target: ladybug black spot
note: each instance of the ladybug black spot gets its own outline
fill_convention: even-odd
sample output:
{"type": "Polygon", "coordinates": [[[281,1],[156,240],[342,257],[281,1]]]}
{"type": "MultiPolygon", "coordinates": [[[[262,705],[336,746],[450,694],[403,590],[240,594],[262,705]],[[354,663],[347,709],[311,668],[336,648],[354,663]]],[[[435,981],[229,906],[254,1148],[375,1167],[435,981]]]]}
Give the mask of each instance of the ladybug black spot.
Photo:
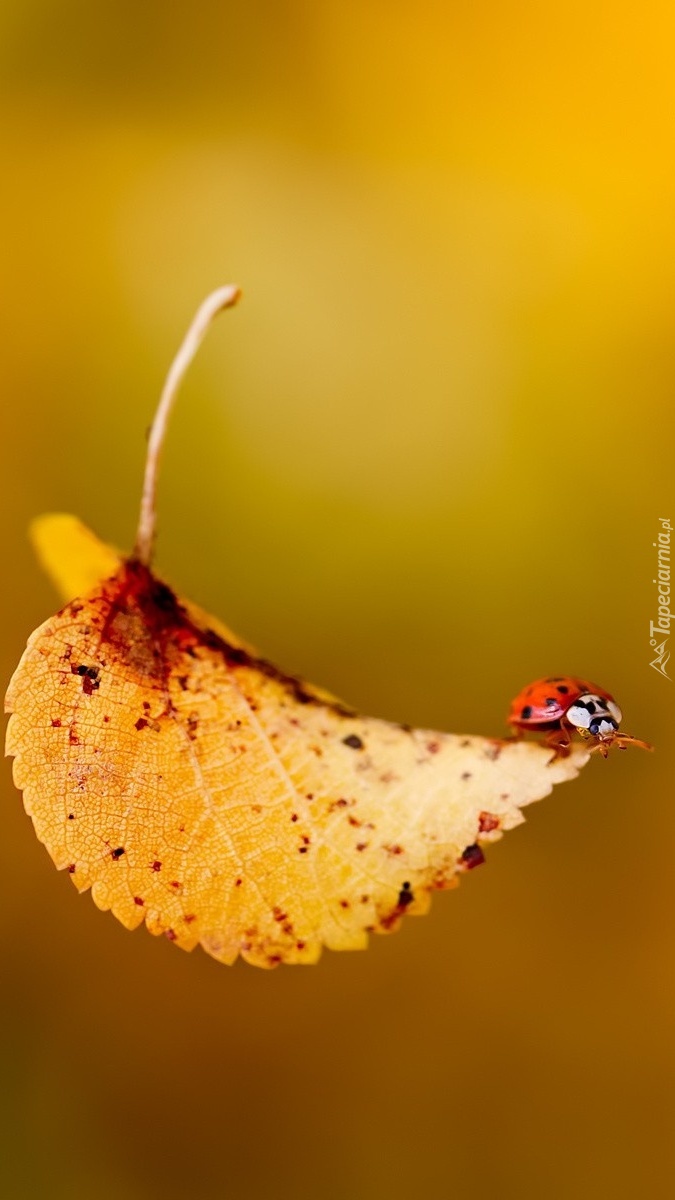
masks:
{"type": "Polygon", "coordinates": [[[550,707],[557,706],[558,702],[557,698],[551,697],[547,697],[545,701],[546,706],[550,707]]]}
{"type": "Polygon", "coordinates": [[[527,720],[531,717],[532,713],[532,707],[528,705],[522,708],[521,713],[521,719],[527,720]]]}
{"type": "Polygon", "coordinates": [[[565,695],[569,692],[569,688],[565,685],[559,685],[556,690],[561,694],[565,695]]]}

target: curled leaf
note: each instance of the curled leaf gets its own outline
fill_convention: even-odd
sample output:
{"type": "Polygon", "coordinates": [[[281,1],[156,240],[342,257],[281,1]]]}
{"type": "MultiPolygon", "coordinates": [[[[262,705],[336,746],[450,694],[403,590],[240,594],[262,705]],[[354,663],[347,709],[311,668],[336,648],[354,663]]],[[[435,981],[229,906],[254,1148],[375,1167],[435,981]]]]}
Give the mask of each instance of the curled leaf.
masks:
{"type": "MultiPolygon", "coordinates": [[[[522,821],[521,808],[577,774],[588,755],[578,748],[569,759],[551,761],[551,752],[537,745],[418,730],[363,716],[258,657],[223,626],[177,597],[140,562],[118,560],[116,572],[84,597],[72,601],[34,633],[9,687],[7,751],[15,756],[14,777],[37,832],[58,867],[130,929],[142,923],[188,950],[199,943],[218,960],[231,964],[238,955],[259,966],[316,961],[323,945],[338,950],[364,948],[369,933],[394,931],[405,915],[426,912],[432,890],[453,886],[459,874],[482,862],[481,846],[522,821]]],[[[115,556],[73,519],[60,517],[36,527],[46,561],[50,534],[71,545],[68,585],[94,561],[109,563],[115,556]],[[84,550],[77,568],[77,544],[84,550]]]]}

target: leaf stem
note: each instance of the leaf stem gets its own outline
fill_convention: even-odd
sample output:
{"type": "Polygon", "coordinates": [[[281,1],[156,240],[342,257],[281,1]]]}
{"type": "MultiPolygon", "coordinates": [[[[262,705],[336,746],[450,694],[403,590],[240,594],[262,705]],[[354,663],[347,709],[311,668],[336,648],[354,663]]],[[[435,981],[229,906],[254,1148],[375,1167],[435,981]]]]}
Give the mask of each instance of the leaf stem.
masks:
{"type": "Polygon", "coordinates": [[[196,313],[169,370],[152,424],[149,436],[139,519],[133,558],[148,567],[150,563],[153,551],[156,523],[156,498],[159,463],[166,433],[169,416],[181,382],[215,316],[224,309],[233,306],[242,294],[237,285],[227,285],[212,292],[202,303],[196,313]]]}

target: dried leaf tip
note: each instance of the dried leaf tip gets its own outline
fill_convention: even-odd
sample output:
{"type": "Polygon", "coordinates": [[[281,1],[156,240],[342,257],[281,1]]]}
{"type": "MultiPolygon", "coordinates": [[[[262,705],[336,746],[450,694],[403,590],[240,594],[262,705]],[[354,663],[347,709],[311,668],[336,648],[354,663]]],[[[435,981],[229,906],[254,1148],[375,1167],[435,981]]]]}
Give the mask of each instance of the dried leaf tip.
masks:
{"type": "Polygon", "coordinates": [[[149,437],[138,527],[133,557],[148,567],[152,557],[156,522],[156,498],[158,469],[170,413],[182,380],[214,318],[223,310],[234,305],[242,294],[238,285],[226,285],[209,294],[199,307],[189,327],[169,370],[152,424],[149,437]]]}

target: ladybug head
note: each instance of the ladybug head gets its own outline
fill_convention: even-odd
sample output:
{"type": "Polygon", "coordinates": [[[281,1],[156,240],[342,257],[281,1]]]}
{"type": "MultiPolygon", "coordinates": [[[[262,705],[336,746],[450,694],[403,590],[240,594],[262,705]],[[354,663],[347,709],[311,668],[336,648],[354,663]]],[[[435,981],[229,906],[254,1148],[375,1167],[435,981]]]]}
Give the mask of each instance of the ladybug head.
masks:
{"type": "Polygon", "coordinates": [[[585,733],[600,740],[613,738],[621,722],[622,714],[617,704],[611,699],[591,693],[585,693],[577,698],[567,711],[565,715],[568,722],[576,728],[585,733]]]}

